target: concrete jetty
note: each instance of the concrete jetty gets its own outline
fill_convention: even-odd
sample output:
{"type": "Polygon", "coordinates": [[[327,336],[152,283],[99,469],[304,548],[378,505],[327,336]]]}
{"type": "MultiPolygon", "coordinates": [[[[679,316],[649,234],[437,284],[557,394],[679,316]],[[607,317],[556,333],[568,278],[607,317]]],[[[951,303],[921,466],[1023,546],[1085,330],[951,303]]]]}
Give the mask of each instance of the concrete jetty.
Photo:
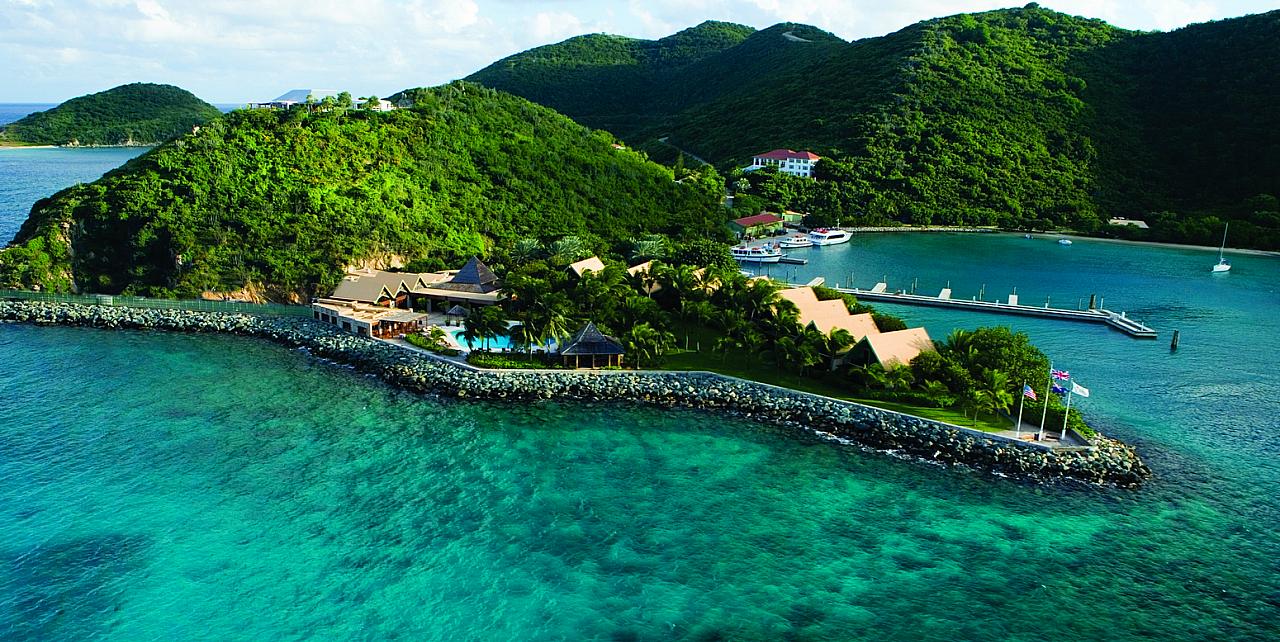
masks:
{"type": "Polygon", "coordinates": [[[899,304],[938,307],[995,313],[1058,319],[1083,322],[1102,323],[1133,338],[1157,338],[1157,331],[1128,317],[1125,313],[1102,309],[1077,310],[1020,304],[1016,294],[1010,295],[1008,302],[988,301],[976,299],[968,300],[951,298],[951,288],[943,289],[937,297],[889,291],[886,283],[881,281],[868,290],[857,288],[833,288],[841,292],[852,294],[860,300],[871,301],[881,301],[899,304]]]}

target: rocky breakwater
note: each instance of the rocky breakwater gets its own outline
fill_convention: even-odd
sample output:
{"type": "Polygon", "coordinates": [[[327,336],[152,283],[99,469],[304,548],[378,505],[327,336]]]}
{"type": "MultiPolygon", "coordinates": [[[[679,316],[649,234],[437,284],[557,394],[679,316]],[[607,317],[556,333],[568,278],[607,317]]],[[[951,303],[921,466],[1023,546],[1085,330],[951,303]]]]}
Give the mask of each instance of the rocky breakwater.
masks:
{"type": "Polygon", "coordinates": [[[259,337],[309,350],[312,354],[346,364],[409,390],[454,397],[502,400],[571,399],[589,401],[622,401],[717,410],[756,420],[779,423],[875,449],[1027,479],[1044,480],[1075,480],[1090,484],[1135,487],[1149,477],[1151,473],[1132,448],[1114,440],[1099,438],[1094,448],[1059,452],[1031,444],[1005,439],[925,419],[762,384],[712,374],[651,371],[567,371],[553,370],[483,371],[409,351],[387,343],[345,333],[307,318],[93,306],[57,303],[0,301],[0,319],[30,323],[236,334],[259,337]]]}

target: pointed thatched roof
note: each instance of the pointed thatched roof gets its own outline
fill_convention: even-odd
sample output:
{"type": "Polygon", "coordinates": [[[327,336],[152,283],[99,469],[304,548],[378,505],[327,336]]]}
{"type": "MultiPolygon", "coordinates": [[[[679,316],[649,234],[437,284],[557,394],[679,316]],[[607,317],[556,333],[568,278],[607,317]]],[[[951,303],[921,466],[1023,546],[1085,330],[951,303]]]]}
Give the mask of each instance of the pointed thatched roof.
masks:
{"type": "Polygon", "coordinates": [[[584,356],[595,355],[624,355],[625,351],[620,343],[615,339],[600,332],[592,322],[588,322],[559,348],[559,355],[580,355],[584,356]]]}
{"type": "Polygon", "coordinates": [[[472,257],[449,281],[429,285],[430,288],[436,289],[485,294],[499,290],[498,280],[490,268],[476,257],[472,257]]]}
{"type": "Polygon", "coordinates": [[[446,312],[446,316],[458,316],[465,317],[469,313],[467,309],[460,305],[455,305],[446,312]]]}

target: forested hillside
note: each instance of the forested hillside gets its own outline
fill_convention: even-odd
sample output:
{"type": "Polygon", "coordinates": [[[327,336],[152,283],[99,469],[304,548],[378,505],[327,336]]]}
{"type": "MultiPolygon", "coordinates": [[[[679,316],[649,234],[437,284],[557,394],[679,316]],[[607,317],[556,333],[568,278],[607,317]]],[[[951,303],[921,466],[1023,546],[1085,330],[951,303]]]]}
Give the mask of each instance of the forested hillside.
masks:
{"type": "Polygon", "coordinates": [[[586,129],[549,109],[510,95],[464,82],[406,93],[417,106],[386,113],[347,109],[316,111],[240,110],[152,151],[92,183],[73,187],[37,203],[11,247],[0,252],[0,286],[188,296],[207,291],[226,292],[250,286],[283,295],[327,290],[337,283],[345,266],[368,259],[394,256],[422,267],[443,267],[484,252],[495,241],[575,235],[604,250],[647,232],[703,238],[721,233],[720,180],[712,171],[706,178],[675,182],[671,170],[644,160],[640,154],[615,148],[612,135],[586,129]]]}
{"type": "Polygon", "coordinates": [[[593,82],[561,95],[562,76],[521,53],[473,75],[477,81],[550,102],[569,116],[609,129],[641,149],[652,149],[659,138],[717,164],[724,174],[745,163],[752,153],[779,147],[810,149],[826,156],[818,182],[752,175],[744,202],[811,211],[822,222],[996,224],[1011,227],[1066,227],[1094,233],[1112,216],[1150,219],[1152,231],[1114,230],[1161,240],[1212,243],[1226,217],[1237,223],[1236,245],[1280,248],[1280,100],[1280,11],[1188,27],[1171,33],[1138,33],[1032,6],[924,21],[887,36],[846,43],[809,26],[778,25],[679,66],[595,65],[596,54],[542,46],[538,59],[578,60],[577,74],[591,73],[593,82]],[[613,101],[616,94],[655,94],[640,110],[613,101]]]}
{"type": "Polygon", "coordinates": [[[33,113],[0,129],[0,142],[47,145],[153,145],[191,131],[194,126],[202,124],[220,116],[219,110],[183,89],[169,85],[142,83],[134,83],[69,100],[49,110],[33,113]]]}

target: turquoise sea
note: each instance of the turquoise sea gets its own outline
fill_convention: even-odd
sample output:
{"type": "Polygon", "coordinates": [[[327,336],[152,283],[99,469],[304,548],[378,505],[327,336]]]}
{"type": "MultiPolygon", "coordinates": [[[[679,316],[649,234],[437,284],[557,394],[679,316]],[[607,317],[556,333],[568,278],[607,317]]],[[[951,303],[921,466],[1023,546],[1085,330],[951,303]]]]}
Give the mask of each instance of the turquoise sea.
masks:
{"type": "Polygon", "coordinates": [[[475,403],[415,396],[279,346],[239,338],[0,325],[0,638],[5,640],[300,639],[511,640],[1273,640],[1280,631],[1280,420],[1274,355],[1280,346],[1280,259],[1240,255],[1227,277],[1209,277],[1213,253],[1082,241],[1069,248],[1013,236],[873,235],[841,247],[816,249],[803,274],[868,285],[887,274],[893,287],[941,288],[949,278],[957,296],[1002,296],[1016,284],[1024,300],[1070,301],[1095,292],[1163,332],[1159,341],[1137,341],[1101,327],[913,308],[894,309],[940,336],[952,328],[1005,322],[1022,329],[1094,393],[1080,405],[1095,423],[1138,446],[1156,472],[1156,480],[1138,492],[1030,485],[830,445],[763,425],[701,413],[603,405],[475,403]],[[1166,338],[1175,327],[1184,333],[1181,350],[1170,354],[1166,338]]]}

